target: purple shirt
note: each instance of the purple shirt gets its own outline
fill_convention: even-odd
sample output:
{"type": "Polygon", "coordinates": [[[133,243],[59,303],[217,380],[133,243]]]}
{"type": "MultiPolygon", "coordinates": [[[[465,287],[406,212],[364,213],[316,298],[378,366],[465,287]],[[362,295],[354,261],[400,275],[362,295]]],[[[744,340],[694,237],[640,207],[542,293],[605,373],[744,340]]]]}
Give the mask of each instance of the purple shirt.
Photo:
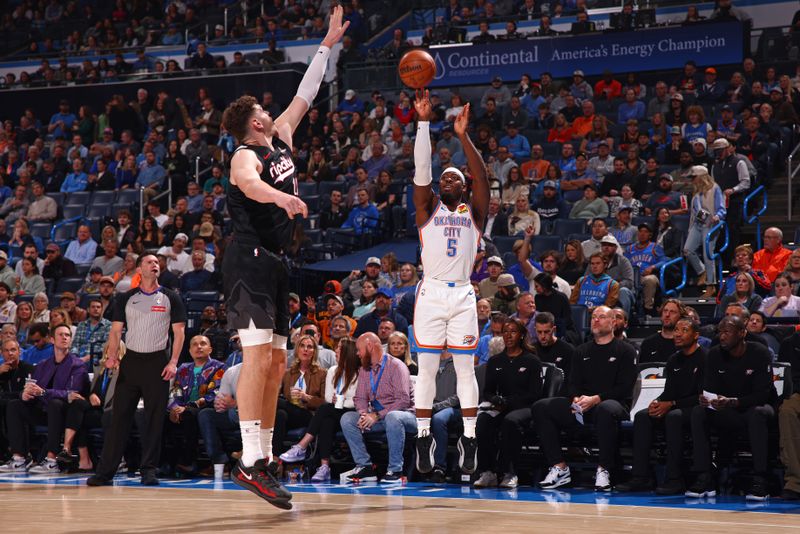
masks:
{"type": "MultiPolygon", "coordinates": [[[[413,411],[414,401],[410,378],[410,374],[406,365],[398,359],[384,354],[387,363],[380,380],[377,385],[375,399],[382,405],[383,409],[377,412],[382,420],[390,411],[413,411]]],[[[356,409],[359,413],[368,412],[371,398],[371,388],[370,373],[372,373],[372,381],[377,380],[383,359],[368,370],[363,368],[359,369],[358,383],[354,398],[354,402],[356,409]]]]}

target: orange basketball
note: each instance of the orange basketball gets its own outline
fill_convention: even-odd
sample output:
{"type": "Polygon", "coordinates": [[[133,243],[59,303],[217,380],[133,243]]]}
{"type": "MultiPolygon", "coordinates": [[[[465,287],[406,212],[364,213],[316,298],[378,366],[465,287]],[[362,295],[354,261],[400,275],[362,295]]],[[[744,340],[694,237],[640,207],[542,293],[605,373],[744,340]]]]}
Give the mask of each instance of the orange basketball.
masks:
{"type": "Polygon", "coordinates": [[[435,62],[431,55],[425,51],[420,49],[410,51],[403,55],[398,66],[398,71],[400,78],[405,85],[415,89],[423,88],[430,84],[436,74],[436,67],[435,62]]]}

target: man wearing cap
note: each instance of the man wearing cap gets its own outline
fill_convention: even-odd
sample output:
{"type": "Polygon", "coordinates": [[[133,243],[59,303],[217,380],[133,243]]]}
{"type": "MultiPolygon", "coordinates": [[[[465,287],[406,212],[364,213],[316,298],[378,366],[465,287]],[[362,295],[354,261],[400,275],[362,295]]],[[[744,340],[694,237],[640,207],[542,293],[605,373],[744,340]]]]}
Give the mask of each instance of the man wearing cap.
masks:
{"type": "Polygon", "coordinates": [[[102,311],[104,318],[111,320],[112,313],[113,309],[112,302],[115,295],[115,282],[113,277],[109,276],[104,276],[100,278],[98,294],[100,299],[98,299],[102,306],[102,311]],[[105,315],[108,311],[108,316],[105,315]]]}
{"type": "Polygon", "coordinates": [[[489,276],[481,281],[479,285],[479,293],[482,298],[490,298],[494,296],[498,289],[497,279],[503,272],[505,266],[503,260],[498,256],[492,256],[487,259],[487,271],[489,276]]]}
{"type": "Polygon", "coordinates": [[[770,185],[773,171],[770,161],[769,154],[770,149],[768,137],[760,132],[761,122],[759,116],[751,116],[745,122],[745,130],[743,134],[736,139],[728,139],[731,143],[736,145],[736,152],[747,157],[757,169],[759,175],[764,177],[765,185],[770,185]]]}
{"type": "Polygon", "coordinates": [[[17,276],[13,269],[7,264],[8,257],[5,251],[0,250],[0,282],[5,283],[14,293],[16,286],[16,278],[17,276]]]}
{"type": "Polygon", "coordinates": [[[597,146],[597,155],[591,158],[588,163],[588,169],[594,172],[596,176],[603,177],[613,172],[614,170],[614,162],[615,158],[610,154],[610,148],[608,142],[605,140],[601,140],[597,146]]]}
{"type": "Polygon", "coordinates": [[[174,237],[172,246],[165,245],[158,249],[157,254],[167,257],[167,269],[178,276],[191,270],[191,263],[189,254],[185,252],[185,248],[188,243],[188,236],[181,232],[174,237]]]}
{"type": "Polygon", "coordinates": [[[534,101],[535,105],[533,113],[536,113],[535,109],[540,104],[546,101],[539,95],[541,88],[538,83],[532,83],[531,90],[536,92],[535,96],[530,93],[523,96],[522,99],[516,95],[512,96],[509,104],[503,112],[502,117],[502,124],[505,128],[511,121],[524,129],[528,125],[529,117],[528,107],[523,105],[523,100],[528,99],[529,103],[534,101]]]}
{"type": "Polygon", "coordinates": [[[675,164],[680,162],[680,154],[684,152],[689,152],[691,156],[691,146],[683,139],[680,126],[671,126],[668,130],[669,136],[664,151],[664,161],[668,164],[675,164]]]}
{"type": "Polygon", "coordinates": [[[693,161],[693,165],[700,165],[710,167],[712,160],[708,154],[706,139],[699,137],[690,141],[691,150],[693,161]]]}
{"type": "Polygon", "coordinates": [[[632,307],[635,301],[634,289],[634,273],[633,268],[629,260],[624,255],[624,251],[612,234],[608,234],[601,239],[601,252],[606,262],[605,273],[619,283],[619,304],[629,315],[632,307]]]}
{"type": "Polygon", "coordinates": [[[618,223],[609,230],[610,234],[615,238],[624,251],[629,246],[636,241],[637,233],[637,229],[631,223],[633,207],[629,206],[621,206],[617,211],[616,217],[618,223]]]}
{"type": "Polygon", "coordinates": [[[688,213],[688,202],[686,197],[678,192],[672,190],[673,178],[670,174],[665,173],[660,176],[658,184],[658,188],[648,199],[645,204],[645,214],[649,216],[655,215],[658,210],[663,207],[668,209],[671,215],[682,215],[688,213]]]}
{"type": "Polygon", "coordinates": [[[716,132],[717,138],[723,137],[731,143],[736,143],[742,133],[742,124],[738,120],[734,118],[734,112],[730,105],[726,104],[720,108],[720,117],[717,121],[716,128],[716,132]]]}
{"type": "MultiPolygon", "coordinates": [[[[710,173],[717,185],[721,188],[727,203],[727,213],[725,218],[727,223],[730,243],[738,244],[740,240],[742,222],[742,211],[744,198],[751,186],[751,171],[746,158],[735,153],[735,147],[723,138],[714,141],[712,148],[714,152],[715,160],[710,173]]],[[[724,265],[729,265],[733,256],[733,247],[729,247],[723,254],[724,265]]]]}
{"type": "Polygon", "coordinates": [[[72,341],[71,352],[78,356],[85,362],[91,361],[92,366],[97,365],[102,355],[103,348],[108,338],[112,322],[102,317],[103,308],[100,300],[92,299],[87,306],[87,319],[79,323],[72,341]]]}
{"type": "Polygon", "coordinates": [[[490,298],[492,311],[500,312],[509,315],[517,312],[517,300],[520,290],[513,276],[508,273],[503,273],[498,278],[497,283],[498,291],[493,295],[485,295],[484,298],[490,298]]]}
{"type": "Polygon", "coordinates": [[[380,287],[391,287],[391,281],[386,275],[381,272],[381,265],[380,258],[376,257],[369,257],[365,265],[363,272],[359,270],[354,270],[341,282],[342,296],[348,301],[353,302],[360,299],[362,294],[361,287],[364,280],[370,280],[376,283],[380,287]]]}
{"type": "Polygon", "coordinates": [[[573,137],[577,139],[586,137],[592,131],[592,124],[595,118],[595,105],[589,100],[584,100],[581,104],[582,115],[578,116],[572,121],[573,137]]]}
{"type": "MultiPolygon", "coordinates": [[[[569,88],[569,92],[578,100],[592,100],[593,96],[593,90],[590,84],[585,79],[584,72],[581,70],[574,70],[572,78],[573,81],[569,88]]],[[[580,23],[578,22],[573,24],[573,27],[580,23]]],[[[582,14],[579,13],[579,19],[582,14]]]]}
{"type": "MultiPolygon", "coordinates": [[[[489,128],[493,132],[501,129],[503,126],[502,116],[498,110],[496,104],[494,97],[489,97],[486,102],[486,106],[483,112],[476,122],[477,126],[484,126],[489,128]]],[[[450,135],[450,139],[454,139],[450,128],[444,127],[441,132],[443,136],[446,130],[450,135]]],[[[437,150],[439,147],[439,143],[437,143],[437,150]]]]}
{"type": "Polygon", "coordinates": [[[713,67],[707,67],[704,72],[704,82],[699,88],[697,96],[697,101],[707,104],[712,104],[721,101],[725,93],[725,88],[717,80],[717,70],[713,67]]]}
{"type": "Polygon", "coordinates": [[[539,214],[539,217],[542,222],[558,219],[565,219],[569,217],[570,207],[561,197],[559,193],[559,186],[557,182],[552,180],[544,180],[539,183],[533,194],[534,201],[531,208],[539,214]]]}
{"type": "Polygon", "coordinates": [[[112,276],[123,269],[124,260],[117,255],[119,245],[115,239],[108,239],[103,244],[103,255],[95,258],[91,265],[91,268],[99,267],[104,276],[112,276]]]}
{"type": "Polygon", "coordinates": [[[639,269],[640,275],[640,283],[642,287],[645,313],[652,316],[654,312],[655,295],[659,285],[659,269],[667,259],[661,246],[652,242],[653,231],[650,225],[642,222],[638,226],[637,241],[627,247],[624,254],[631,264],[639,269]]]}
{"type": "Polygon", "coordinates": [[[392,304],[394,297],[394,291],[390,288],[382,287],[377,290],[375,297],[375,306],[373,311],[361,317],[358,322],[354,337],[358,337],[363,334],[369,332],[377,334],[381,322],[388,319],[393,322],[397,331],[403,332],[407,332],[408,328],[408,323],[402,315],[392,309],[392,304]]]}
{"type": "MultiPolygon", "coordinates": [[[[77,276],[77,271],[74,262],[64,257],[61,252],[61,248],[55,243],[49,243],[45,249],[46,256],[44,262],[44,268],[40,271],[43,277],[47,279],[54,279],[56,282],[62,278],[67,277],[73,277],[77,276]]],[[[0,274],[0,280],[2,280],[1,272],[0,274]]]]}
{"type": "Polygon", "coordinates": [[[86,225],[80,225],[77,231],[77,238],[69,243],[64,257],[70,260],[76,265],[91,265],[96,256],[97,243],[92,239],[90,227],[86,225]]]}
{"type": "Polygon", "coordinates": [[[307,318],[319,326],[322,343],[322,345],[328,348],[333,348],[333,340],[332,329],[334,320],[340,317],[344,317],[348,322],[350,326],[350,332],[354,332],[357,326],[357,322],[351,317],[344,315],[344,302],[341,296],[333,293],[328,293],[323,296],[322,300],[326,308],[324,312],[317,313],[316,306],[316,301],[311,297],[307,297],[305,301],[308,311],[307,318]]]}
{"type": "Polygon", "coordinates": [[[492,79],[491,86],[484,91],[481,100],[481,108],[486,110],[486,103],[489,97],[494,97],[496,105],[499,109],[503,109],[510,102],[511,96],[510,90],[503,83],[501,76],[496,76],[492,79]]]}
{"type": "Polygon", "coordinates": [[[529,141],[525,136],[519,135],[519,125],[515,122],[511,121],[506,126],[507,135],[501,138],[499,143],[500,145],[508,148],[509,152],[513,155],[516,160],[521,160],[527,157],[531,151],[529,141]]]}
{"type": "Polygon", "coordinates": [[[77,305],[77,298],[74,292],[62,292],[60,300],[60,307],[64,309],[69,316],[73,324],[76,325],[85,320],[87,316],[87,311],[77,305]]]}
{"type": "MultiPolygon", "coordinates": [[[[564,194],[564,198],[569,202],[575,202],[581,199],[584,188],[590,185],[596,188],[597,182],[597,176],[588,167],[588,158],[586,154],[581,151],[574,159],[574,169],[562,168],[564,174],[560,182],[560,187],[564,194]]],[[[572,145],[565,144],[562,148],[562,161],[566,156],[571,155],[571,151],[565,151],[565,148],[572,145]]]]}
{"type": "Polygon", "coordinates": [[[358,99],[356,91],[352,89],[348,89],[345,93],[345,99],[338,104],[337,111],[344,119],[349,120],[355,112],[361,114],[364,110],[364,103],[359,99],[358,99]]]}
{"type": "Polygon", "coordinates": [[[594,183],[590,183],[584,186],[583,191],[584,195],[582,199],[576,202],[571,209],[569,217],[572,219],[585,219],[588,225],[594,218],[605,218],[609,216],[609,210],[608,205],[605,201],[598,197],[597,187],[594,183]]]}

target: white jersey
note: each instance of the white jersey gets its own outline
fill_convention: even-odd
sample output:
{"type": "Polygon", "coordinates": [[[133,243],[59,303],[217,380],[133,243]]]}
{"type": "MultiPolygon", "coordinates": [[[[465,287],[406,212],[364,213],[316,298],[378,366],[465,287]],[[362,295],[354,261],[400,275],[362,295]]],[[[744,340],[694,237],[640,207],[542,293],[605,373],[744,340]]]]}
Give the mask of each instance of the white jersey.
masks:
{"type": "Polygon", "coordinates": [[[454,212],[439,200],[429,220],[419,230],[421,249],[421,257],[425,278],[445,282],[453,282],[459,284],[469,284],[482,233],[475,222],[468,204],[460,203],[454,212]]]}

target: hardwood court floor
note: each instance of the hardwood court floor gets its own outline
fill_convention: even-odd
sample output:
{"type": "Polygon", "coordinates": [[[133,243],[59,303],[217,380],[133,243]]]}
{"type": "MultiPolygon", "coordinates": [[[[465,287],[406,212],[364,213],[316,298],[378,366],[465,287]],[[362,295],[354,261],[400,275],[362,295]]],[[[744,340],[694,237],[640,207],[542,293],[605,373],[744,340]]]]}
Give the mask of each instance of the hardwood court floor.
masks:
{"type": "Polygon", "coordinates": [[[601,533],[671,534],[686,533],[765,533],[800,532],[800,506],[776,501],[759,508],[749,509],[741,498],[720,498],[720,503],[700,503],[697,507],[681,498],[658,501],[651,496],[595,496],[593,492],[578,490],[551,493],[549,497],[531,488],[520,488],[516,494],[495,490],[476,491],[460,486],[435,487],[418,483],[392,489],[375,485],[356,489],[333,485],[318,487],[303,485],[293,487],[295,508],[291,511],[281,511],[226,482],[214,485],[213,481],[171,481],[157,488],[144,488],[125,480],[120,487],[88,488],[81,484],[85,478],[65,477],[50,480],[1,477],[0,488],[5,532],[50,532],[75,534],[238,533],[263,532],[368,533],[515,533],[544,532],[548,534],[601,533]]]}

